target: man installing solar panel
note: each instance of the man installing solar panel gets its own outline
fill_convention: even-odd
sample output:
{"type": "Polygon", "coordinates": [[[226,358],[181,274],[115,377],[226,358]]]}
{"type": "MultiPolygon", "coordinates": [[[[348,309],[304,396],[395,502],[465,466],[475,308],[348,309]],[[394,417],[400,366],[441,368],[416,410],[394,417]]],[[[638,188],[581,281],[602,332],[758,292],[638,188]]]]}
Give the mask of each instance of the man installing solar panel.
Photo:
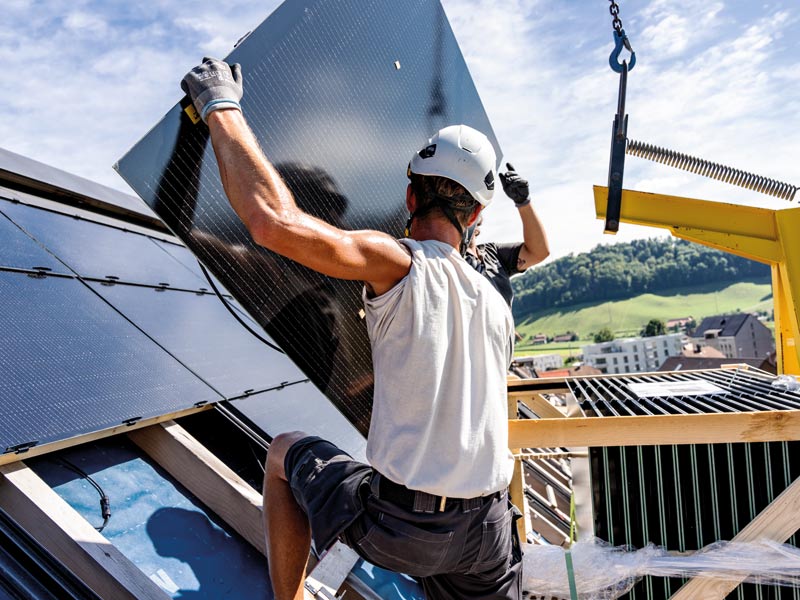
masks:
{"type": "Polygon", "coordinates": [[[514,328],[509,306],[488,280],[466,262],[459,251],[466,246],[466,232],[494,195],[496,153],[486,136],[461,124],[440,130],[410,161],[406,205],[410,213],[407,237],[399,241],[380,231],[340,229],[299,209],[287,186],[259,147],[238,105],[243,93],[241,68],[206,58],[181,83],[209,128],[226,195],[256,243],[330,277],[361,281],[375,377],[373,408],[367,447],[368,465],[357,462],[331,443],[298,431],[275,436],[268,454],[264,486],[264,510],[270,574],[276,599],[301,599],[311,541],[320,552],[339,538],[372,564],[418,577],[429,599],[521,598],[521,549],[514,522],[520,515],[506,497],[514,462],[508,448],[506,373],[512,358],[514,328]]]}

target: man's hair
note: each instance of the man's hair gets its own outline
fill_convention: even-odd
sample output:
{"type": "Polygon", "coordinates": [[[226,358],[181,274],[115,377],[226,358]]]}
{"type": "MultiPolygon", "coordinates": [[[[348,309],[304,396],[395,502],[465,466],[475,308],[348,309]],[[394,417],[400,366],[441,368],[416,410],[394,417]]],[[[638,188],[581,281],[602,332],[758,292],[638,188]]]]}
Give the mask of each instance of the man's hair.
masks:
{"type": "Polygon", "coordinates": [[[411,185],[418,202],[416,214],[423,216],[436,211],[441,212],[439,206],[434,204],[436,200],[446,200],[447,204],[452,208],[455,215],[462,227],[466,227],[470,217],[478,205],[477,201],[472,197],[462,185],[448,178],[437,176],[427,176],[411,173],[411,185]]]}

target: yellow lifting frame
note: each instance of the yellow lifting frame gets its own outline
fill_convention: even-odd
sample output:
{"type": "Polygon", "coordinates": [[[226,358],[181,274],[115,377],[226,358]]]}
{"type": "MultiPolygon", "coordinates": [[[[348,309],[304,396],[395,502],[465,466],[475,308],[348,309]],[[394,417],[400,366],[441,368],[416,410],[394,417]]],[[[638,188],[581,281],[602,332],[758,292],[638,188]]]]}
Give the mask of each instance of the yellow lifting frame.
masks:
{"type": "MultiPolygon", "coordinates": [[[[766,264],[771,265],[778,372],[800,375],[800,314],[797,302],[800,298],[800,208],[768,209],[644,192],[623,190],[620,222],[667,229],[676,237],[698,243],[766,264]]],[[[608,187],[593,186],[597,219],[604,219],[608,197],[608,187]]]]}

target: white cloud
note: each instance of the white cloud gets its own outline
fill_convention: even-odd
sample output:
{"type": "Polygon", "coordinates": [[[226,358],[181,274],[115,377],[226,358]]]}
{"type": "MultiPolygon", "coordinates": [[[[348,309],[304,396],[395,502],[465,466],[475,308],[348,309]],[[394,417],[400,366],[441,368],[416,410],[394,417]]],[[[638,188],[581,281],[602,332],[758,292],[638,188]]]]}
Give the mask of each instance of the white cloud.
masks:
{"type": "Polygon", "coordinates": [[[95,14],[81,11],[76,11],[68,14],[63,20],[65,28],[80,33],[88,33],[96,35],[102,35],[106,33],[108,29],[106,21],[95,14]]]}
{"type": "MultiPolygon", "coordinates": [[[[641,22],[652,23],[635,35],[636,48],[660,60],[677,58],[692,50],[702,47],[717,31],[723,24],[721,17],[724,5],[720,2],[708,2],[704,0],[693,0],[679,3],[657,0],[648,5],[642,12],[641,22]]],[[[628,34],[633,38],[632,31],[628,34]]]]}
{"type": "MultiPolygon", "coordinates": [[[[278,4],[278,0],[256,3],[249,0],[231,0],[223,5],[205,0],[153,0],[144,4],[110,0],[4,0],[4,27],[0,29],[0,61],[20,66],[13,93],[0,96],[0,144],[8,149],[121,189],[127,188],[110,167],[180,96],[179,79],[205,53],[225,56],[242,34],[258,25],[278,4]]],[[[660,233],[624,225],[617,237],[602,236],[602,223],[594,219],[592,184],[606,184],[611,125],[616,107],[617,77],[607,66],[611,45],[611,22],[606,3],[590,8],[541,0],[441,0],[506,156],[531,183],[535,204],[547,227],[554,257],[605,243],[660,233]]],[[[794,6],[777,10],[762,6],[748,22],[742,22],[748,11],[738,4],[696,0],[622,3],[622,20],[637,52],[638,64],[630,74],[628,92],[629,136],[797,184],[796,165],[800,150],[800,66],[797,35],[800,10],[794,6]]],[[[661,193],[781,207],[780,201],[630,156],[626,162],[626,187],[661,193]]],[[[511,202],[499,195],[486,216],[482,239],[510,240],[521,237],[520,223],[511,202]]]]}

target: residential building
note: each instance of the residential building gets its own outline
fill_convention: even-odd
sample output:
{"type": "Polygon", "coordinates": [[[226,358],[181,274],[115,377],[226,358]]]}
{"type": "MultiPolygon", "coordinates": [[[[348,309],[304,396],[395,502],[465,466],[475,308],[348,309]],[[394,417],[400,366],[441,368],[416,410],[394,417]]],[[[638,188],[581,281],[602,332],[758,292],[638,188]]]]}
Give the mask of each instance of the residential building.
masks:
{"type": "Polygon", "coordinates": [[[683,347],[683,335],[674,333],[657,336],[640,338],[626,338],[583,346],[582,351],[585,364],[596,368],[607,374],[615,374],[654,371],[658,369],[669,356],[680,355],[683,347]]]}
{"type": "Polygon", "coordinates": [[[665,326],[668,331],[675,329],[680,330],[684,330],[688,324],[695,320],[690,316],[685,317],[670,319],[666,322],[665,326]]]}
{"type": "Polygon", "coordinates": [[[696,358],[725,358],[725,355],[717,349],[710,346],[705,346],[697,345],[690,341],[684,344],[681,355],[685,357],[696,358]]]}
{"type": "Polygon", "coordinates": [[[567,332],[562,334],[558,334],[553,337],[553,342],[568,342],[572,341],[575,334],[572,332],[567,332]]]}
{"type": "Polygon", "coordinates": [[[533,345],[537,345],[546,344],[548,341],[547,335],[542,333],[540,333],[533,336],[532,336],[531,340],[533,345]]]}
{"type": "Polygon", "coordinates": [[[518,365],[527,367],[537,372],[541,372],[556,369],[563,367],[563,357],[559,354],[552,353],[554,354],[543,354],[531,356],[517,357],[514,360],[518,365]]]}
{"type": "Polygon", "coordinates": [[[720,351],[727,358],[756,358],[765,359],[774,349],[774,337],[769,328],[759,321],[757,315],[746,313],[736,313],[736,314],[707,317],[702,321],[693,334],[692,341],[695,345],[712,347],[720,351]]]}

